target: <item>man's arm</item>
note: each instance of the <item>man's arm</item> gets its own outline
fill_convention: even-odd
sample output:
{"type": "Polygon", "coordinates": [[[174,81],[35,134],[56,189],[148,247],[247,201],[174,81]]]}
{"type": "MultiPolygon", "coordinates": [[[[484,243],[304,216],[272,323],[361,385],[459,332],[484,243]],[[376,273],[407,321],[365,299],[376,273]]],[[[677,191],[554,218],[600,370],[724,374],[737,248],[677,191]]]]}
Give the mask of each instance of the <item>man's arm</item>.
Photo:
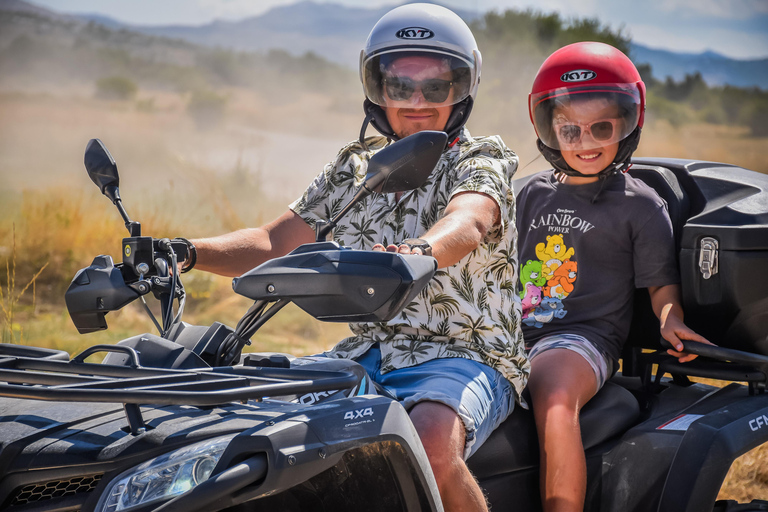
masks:
{"type": "Polygon", "coordinates": [[[197,261],[194,268],[230,277],[236,277],[270,259],[284,255],[300,245],[316,241],[314,231],[301,217],[291,210],[288,211],[270,223],[261,227],[244,229],[216,237],[192,240],[197,252],[197,261]]]}
{"type": "MultiPolygon", "coordinates": [[[[474,192],[462,192],[454,196],[447,205],[444,215],[432,228],[420,237],[428,242],[432,248],[432,256],[438,260],[438,269],[453,265],[479,246],[491,228],[500,222],[500,209],[496,201],[486,194],[474,192]]],[[[390,252],[398,252],[402,254],[421,254],[421,250],[417,248],[411,250],[409,246],[391,244],[385,249],[390,252]]],[[[372,250],[385,250],[382,244],[376,244],[372,250]]]]}
{"type": "Polygon", "coordinates": [[[695,359],[697,355],[682,353],[683,347],[681,339],[690,340],[711,344],[709,341],[686,326],[683,321],[683,312],[680,299],[680,290],[678,285],[668,285],[657,287],[648,287],[653,311],[659,319],[663,338],[670,342],[676,350],[669,349],[668,353],[678,358],[680,362],[686,362],[695,359]]]}

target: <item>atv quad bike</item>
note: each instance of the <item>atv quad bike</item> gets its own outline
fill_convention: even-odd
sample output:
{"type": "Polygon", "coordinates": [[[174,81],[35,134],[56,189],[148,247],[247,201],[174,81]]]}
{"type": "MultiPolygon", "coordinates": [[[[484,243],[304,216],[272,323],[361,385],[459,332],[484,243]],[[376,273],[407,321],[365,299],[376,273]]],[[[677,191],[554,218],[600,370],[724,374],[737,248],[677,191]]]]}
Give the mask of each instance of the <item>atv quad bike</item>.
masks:
{"type": "MultiPolygon", "coordinates": [[[[140,224],[129,219],[119,195],[116,165],[99,140],[90,141],[85,158],[90,177],[118,208],[131,235],[122,241],[123,263],[101,255],[75,276],[65,298],[71,317],[81,334],[107,328],[104,315],[152,292],[160,303],[159,335],[143,334],[109,345],[94,346],[71,359],[65,352],[0,344],[0,510],[23,511],[352,511],[443,510],[425,453],[402,405],[377,394],[361,367],[352,361],[240,352],[260,327],[291,300],[314,317],[325,321],[385,321],[395,316],[427,284],[437,266],[431,257],[349,250],[325,240],[337,221],[364,195],[417,188],[433,168],[445,143],[445,134],[422,132],[391,145],[372,158],[366,180],[355,199],[317,231],[317,242],[265,263],[234,280],[234,291],[256,301],[234,329],[223,325],[193,326],[180,322],[186,295],[175,271],[177,256],[187,250],[184,243],[141,236],[140,224]],[[107,352],[102,364],[85,361],[97,352],[107,352]]],[[[768,502],[714,502],[733,459],[768,441],[768,293],[768,177],[736,167],[704,162],[638,159],[630,172],[654,187],[668,203],[678,241],[687,323],[721,346],[684,342],[688,351],[702,355],[693,363],[680,364],[664,352],[646,294],[638,291],[632,334],[623,354],[622,370],[582,409],[581,422],[589,475],[586,511],[768,511],[768,502]],[[746,383],[719,388],[690,382],[689,375],[746,383]]],[[[538,446],[531,412],[518,407],[468,462],[495,510],[539,511],[538,446]]]]}

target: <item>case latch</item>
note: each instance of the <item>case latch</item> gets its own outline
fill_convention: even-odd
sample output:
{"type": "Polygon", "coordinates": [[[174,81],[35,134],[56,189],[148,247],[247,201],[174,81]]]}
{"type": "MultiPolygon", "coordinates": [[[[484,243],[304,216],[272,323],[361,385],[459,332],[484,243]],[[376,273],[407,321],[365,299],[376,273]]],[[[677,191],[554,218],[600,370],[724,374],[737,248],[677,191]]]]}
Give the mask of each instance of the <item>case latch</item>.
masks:
{"type": "Polygon", "coordinates": [[[704,279],[709,279],[714,275],[718,273],[718,253],[719,245],[717,240],[711,237],[703,237],[700,242],[699,269],[704,279]]]}

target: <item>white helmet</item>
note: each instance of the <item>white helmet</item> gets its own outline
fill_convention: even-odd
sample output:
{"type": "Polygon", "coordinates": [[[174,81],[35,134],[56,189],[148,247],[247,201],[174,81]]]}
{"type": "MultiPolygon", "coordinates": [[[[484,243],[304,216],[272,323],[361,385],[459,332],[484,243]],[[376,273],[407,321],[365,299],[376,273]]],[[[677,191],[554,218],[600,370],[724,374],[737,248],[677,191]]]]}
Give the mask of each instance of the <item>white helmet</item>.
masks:
{"type": "Polygon", "coordinates": [[[427,101],[455,106],[446,126],[450,141],[456,136],[467,119],[477,92],[480,79],[482,59],[472,32],[463,20],[449,9],[433,4],[416,3],[400,6],[388,12],[374,26],[360,55],[360,76],[366,98],[364,108],[367,116],[363,128],[370,122],[385,136],[396,139],[380,107],[385,105],[386,95],[407,99],[414,91],[414,83],[387,82],[386,71],[390,64],[399,58],[407,56],[429,56],[443,60],[451,68],[451,81],[433,80],[434,84],[421,84],[421,91],[427,101]]]}

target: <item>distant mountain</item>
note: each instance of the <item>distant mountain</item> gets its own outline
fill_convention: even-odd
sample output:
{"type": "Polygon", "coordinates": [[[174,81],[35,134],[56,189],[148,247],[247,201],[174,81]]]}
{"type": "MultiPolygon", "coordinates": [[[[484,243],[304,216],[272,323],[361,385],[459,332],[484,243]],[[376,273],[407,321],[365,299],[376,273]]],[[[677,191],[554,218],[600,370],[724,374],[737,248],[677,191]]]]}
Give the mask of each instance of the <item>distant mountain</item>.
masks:
{"type": "MultiPolygon", "coordinates": [[[[370,30],[376,21],[393,6],[366,9],[326,3],[319,4],[309,0],[274,8],[261,15],[237,21],[217,21],[199,26],[150,26],[128,25],[107,17],[95,14],[86,14],[74,16],[61,15],[21,0],[0,0],[0,10],[15,10],[62,17],[100,24],[111,29],[127,28],[132,31],[163,37],[179,39],[201,45],[225,47],[242,51],[263,51],[275,48],[297,55],[312,52],[334,62],[356,69],[360,52],[370,30]]],[[[768,88],[768,59],[736,60],[711,52],[692,54],[653,49],[632,42],[630,56],[637,64],[650,63],[654,77],[663,81],[668,75],[678,82],[687,74],[699,72],[707,83],[714,86],[728,84],[740,87],[758,87],[764,90],[768,88]]],[[[476,12],[452,9],[469,23],[479,17],[476,12]]]]}
{"type": "MultiPolygon", "coordinates": [[[[170,26],[150,27],[132,26],[131,29],[154,35],[184,39],[199,44],[225,47],[247,51],[262,51],[274,48],[280,48],[297,55],[312,52],[351,68],[357,68],[360,52],[372,27],[392,6],[377,8],[357,8],[306,0],[297,3],[273,8],[262,15],[237,21],[218,21],[202,26],[170,26]]],[[[470,11],[452,10],[468,22],[478,17],[470,11]]]]}
{"type": "Polygon", "coordinates": [[[115,20],[104,20],[97,16],[76,17],[36,8],[19,0],[0,0],[0,90],[48,92],[70,88],[97,87],[102,78],[117,77],[146,89],[157,89],[204,94],[208,91],[226,86],[243,87],[274,97],[292,94],[312,86],[321,89],[329,95],[345,95],[358,90],[353,71],[317,56],[293,56],[284,51],[238,53],[193,43],[182,39],[164,37],[138,32],[123,24],[111,28],[105,24],[115,20]]]}
{"type": "Polygon", "coordinates": [[[50,17],[52,18],[59,17],[68,17],[70,16],[59,14],[52,10],[44,8],[22,0],[0,0],[0,10],[4,11],[19,12],[50,17]]]}
{"type": "Polygon", "coordinates": [[[669,76],[676,81],[684,79],[685,75],[699,72],[707,83],[712,86],[721,86],[727,84],[739,87],[758,87],[762,89],[768,88],[768,58],[751,60],[738,60],[729,58],[711,51],[704,52],[699,54],[677,53],[664,50],[653,49],[632,43],[631,48],[631,58],[638,64],[649,63],[655,78],[662,80],[669,76]]]}
{"type": "Polygon", "coordinates": [[[127,25],[119,21],[104,15],[96,14],[80,14],[76,16],[82,20],[88,22],[93,22],[99,24],[108,28],[113,29],[127,28],[127,25]]]}
{"type": "MultiPolygon", "coordinates": [[[[320,4],[306,0],[295,4],[273,8],[262,15],[235,22],[219,21],[202,26],[130,27],[135,30],[155,35],[179,38],[201,44],[227,47],[243,50],[263,50],[278,47],[296,55],[311,51],[328,59],[352,68],[357,68],[359,52],[376,21],[393,6],[372,9],[347,7],[335,4],[320,4]]],[[[690,54],[653,49],[633,43],[631,56],[635,62],[650,64],[655,77],[663,81],[668,75],[679,82],[686,74],[701,73],[705,81],[711,85],[729,84],[740,87],[759,87],[765,89],[768,82],[768,59],[754,60],[735,60],[710,52],[690,54]]],[[[468,22],[478,19],[477,12],[453,10],[468,22]]]]}
{"type": "Polygon", "coordinates": [[[203,26],[170,26],[150,27],[132,26],[132,30],[158,36],[177,38],[208,46],[219,46],[245,51],[262,51],[274,48],[280,48],[298,56],[310,51],[352,68],[357,65],[360,50],[364,44],[371,27],[388,9],[369,9],[341,7],[333,4],[321,4],[305,1],[295,4],[274,8],[262,15],[237,21],[217,21],[203,26]]]}

